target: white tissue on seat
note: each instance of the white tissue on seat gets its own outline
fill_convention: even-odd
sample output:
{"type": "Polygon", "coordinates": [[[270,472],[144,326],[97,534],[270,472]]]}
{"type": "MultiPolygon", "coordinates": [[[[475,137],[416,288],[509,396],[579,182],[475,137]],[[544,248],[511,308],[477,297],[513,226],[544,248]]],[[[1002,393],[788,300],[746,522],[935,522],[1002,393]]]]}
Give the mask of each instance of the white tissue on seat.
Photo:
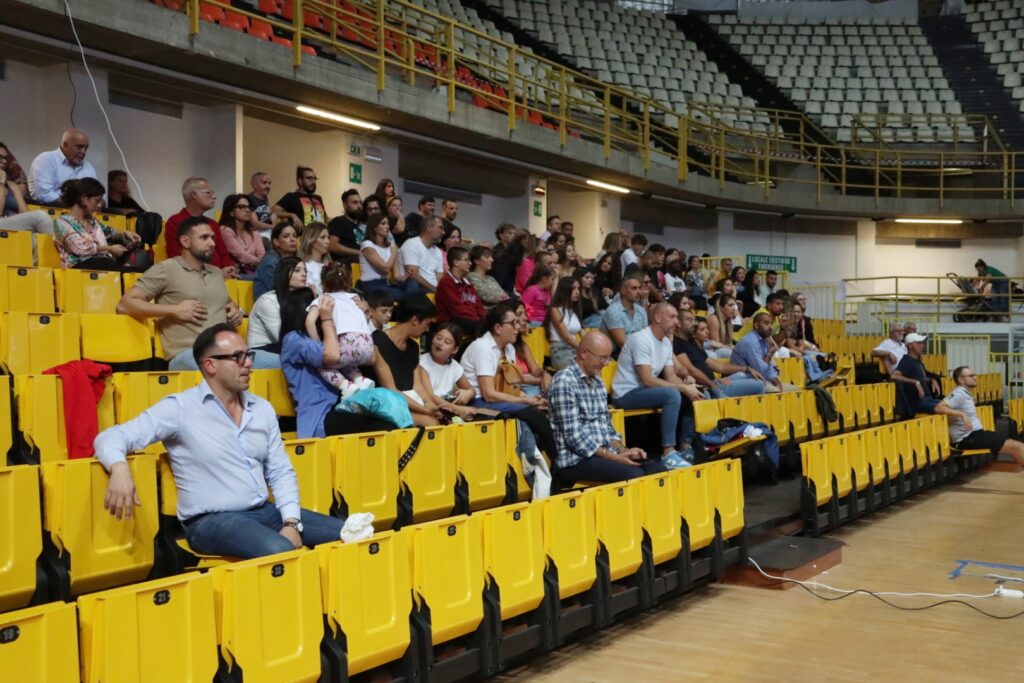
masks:
{"type": "Polygon", "coordinates": [[[364,540],[369,538],[375,533],[372,524],[374,517],[373,513],[355,513],[347,518],[340,533],[340,539],[345,542],[354,542],[364,540]]]}

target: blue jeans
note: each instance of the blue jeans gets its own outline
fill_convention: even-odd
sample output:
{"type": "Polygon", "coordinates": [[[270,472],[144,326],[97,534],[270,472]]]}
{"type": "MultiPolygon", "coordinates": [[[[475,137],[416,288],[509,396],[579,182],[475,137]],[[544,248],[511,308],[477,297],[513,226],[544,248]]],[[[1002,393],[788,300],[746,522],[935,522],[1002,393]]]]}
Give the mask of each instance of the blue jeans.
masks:
{"type": "Polygon", "coordinates": [[[728,377],[729,385],[720,384],[720,380],[714,382],[714,386],[710,390],[711,396],[716,399],[725,398],[732,398],[755,395],[762,395],[765,391],[765,386],[764,382],[747,377],[744,373],[737,373],[728,377]]]}
{"type": "Polygon", "coordinates": [[[656,454],[650,456],[647,460],[632,466],[595,456],[585,458],[575,465],[558,469],[557,474],[558,478],[564,482],[587,481],[613,482],[634,479],[650,474],[666,472],[667,469],[656,454]]]}
{"type": "Polygon", "coordinates": [[[521,410],[528,406],[522,403],[504,402],[487,402],[480,398],[475,398],[468,404],[472,407],[482,408],[502,412],[513,412],[521,410]]]}
{"type": "Polygon", "coordinates": [[[380,278],[372,280],[361,280],[358,284],[359,288],[365,295],[372,291],[386,291],[396,301],[400,300],[409,293],[417,293],[423,290],[415,280],[408,279],[397,285],[391,285],[386,278],[380,278]]]}
{"type": "Polygon", "coordinates": [[[595,313],[583,319],[581,323],[583,329],[599,328],[603,320],[603,319],[600,313],[595,313]]]}
{"type": "Polygon", "coordinates": [[[281,368],[280,355],[272,352],[259,349],[255,349],[255,356],[252,369],[277,369],[281,368]]]}
{"type": "Polygon", "coordinates": [[[168,371],[194,371],[199,370],[198,366],[194,360],[192,348],[190,347],[181,351],[169,361],[168,371]]]}
{"type": "MultiPolygon", "coordinates": [[[[243,511],[210,513],[185,526],[185,537],[191,547],[199,553],[235,557],[246,559],[270,555],[294,549],[291,542],[279,534],[282,527],[282,519],[276,506],[269,501],[256,508],[243,511]]],[[[309,547],[338,540],[345,520],[301,509],[301,520],[304,528],[301,535],[303,543],[309,547]]]]}
{"type": "Polygon", "coordinates": [[[630,409],[659,408],[662,410],[660,417],[661,445],[665,447],[675,447],[682,435],[677,433],[683,397],[679,390],[663,387],[640,387],[630,391],[618,399],[612,398],[613,403],[617,408],[630,409]]]}

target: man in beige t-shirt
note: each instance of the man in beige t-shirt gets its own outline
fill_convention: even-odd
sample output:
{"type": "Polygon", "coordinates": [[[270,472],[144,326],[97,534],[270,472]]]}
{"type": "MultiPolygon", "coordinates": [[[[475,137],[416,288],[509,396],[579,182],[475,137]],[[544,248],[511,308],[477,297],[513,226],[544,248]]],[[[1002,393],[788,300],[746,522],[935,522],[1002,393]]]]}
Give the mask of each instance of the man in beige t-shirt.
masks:
{"type": "Polygon", "coordinates": [[[165,357],[169,362],[169,371],[198,370],[192,355],[192,346],[195,339],[204,329],[215,324],[227,322],[236,327],[242,322],[241,311],[230,299],[225,286],[223,272],[210,264],[216,247],[213,231],[203,217],[190,217],[180,224],[177,237],[181,246],[181,255],[153,266],[143,276],[121,299],[117,308],[118,313],[130,315],[138,319],[156,318],[165,357]]]}

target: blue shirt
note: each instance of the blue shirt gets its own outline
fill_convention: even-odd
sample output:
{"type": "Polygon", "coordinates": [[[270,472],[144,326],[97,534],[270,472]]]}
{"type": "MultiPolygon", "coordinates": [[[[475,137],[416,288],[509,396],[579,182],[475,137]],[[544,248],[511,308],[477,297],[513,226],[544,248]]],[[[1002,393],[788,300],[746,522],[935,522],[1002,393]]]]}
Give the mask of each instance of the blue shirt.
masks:
{"type": "Polygon", "coordinates": [[[622,440],[611,424],[605,388],[601,377],[591,378],[586,376],[576,361],[555,374],[549,392],[550,412],[557,450],[556,467],[569,467],[593,456],[599,447],[608,446],[614,441],[622,440]]]}
{"type": "Polygon", "coordinates": [[[325,381],[319,371],[323,366],[324,347],[320,342],[293,331],[283,337],[280,360],[291,394],[296,405],[297,438],[325,438],[324,418],[339,400],[340,391],[325,381]]]}
{"type": "Polygon", "coordinates": [[[39,154],[31,164],[28,180],[29,193],[38,202],[52,204],[60,201],[60,186],[69,179],[92,178],[97,178],[96,171],[89,161],[85,160],[78,166],[71,165],[60,148],[39,154]]]}
{"type": "Polygon", "coordinates": [[[183,521],[205,513],[246,510],[263,504],[268,500],[268,482],[274,494],[276,506],[284,519],[300,519],[299,491],[295,472],[284,450],[276,414],[270,402],[246,392],[241,393],[243,413],[240,425],[236,425],[204,379],[197,387],[166,397],[134,419],[106,430],[98,435],[94,443],[97,458],[109,472],[113,464],[125,461],[127,453],[141,451],[151,444],[162,441],[167,450],[178,494],[177,517],[183,521]]]}
{"type": "Polygon", "coordinates": [[[730,360],[732,364],[754,369],[762,374],[769,381],[776,379],[778,375],[777,369],[764,360],[768,356],[770,349],[768,339],[761,337],[756,331],[744,336],[735,346],[730,360]]]}
{"type": "Polygon", "coordinates": [[[621,301],[621,296],[617,294],[602,315],[601,330],[607,334],[612,329],[623,329],[627,337],[631,334],[643,329],[648,326],[647,314],[642,305],[634,303],[632,313],[626,310],[621,301]]]}
{"type": "Polygon", "coordinates": [[[254,301],[265,293],[274,289],[274,277],[277,266],[280,263],[281,257],[275,249],[271,248],[265,255],[258,265],[254,277],[254,301]]]}

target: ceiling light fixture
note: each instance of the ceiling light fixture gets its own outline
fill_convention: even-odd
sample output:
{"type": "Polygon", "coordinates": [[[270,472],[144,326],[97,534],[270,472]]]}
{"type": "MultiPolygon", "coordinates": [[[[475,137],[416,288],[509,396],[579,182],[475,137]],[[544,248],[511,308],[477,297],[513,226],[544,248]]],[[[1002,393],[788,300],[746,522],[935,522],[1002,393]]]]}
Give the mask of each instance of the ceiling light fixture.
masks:
{"type": "Polygon", "coordinates": [[[630,190],[627,188],[591,179],[587,179],[586,184],[590,186],[614,192],[622,194],[629,194],[630,190]]]}
{"type": "Polygon", "coordinates": [[[896,223],[913,224],[941,224],[958,225],[963,223],[963,219],[940,219],[918,218],[898,218],[894,220],[896,223]]]}
{"type": "Polygon", "coordinates": [[[346,116],[341,115],[304,105],[300,105],[295,108],[300,112],[332,121],[368,130],[375,131],[382,130],[379,125],[346,116]]]}

